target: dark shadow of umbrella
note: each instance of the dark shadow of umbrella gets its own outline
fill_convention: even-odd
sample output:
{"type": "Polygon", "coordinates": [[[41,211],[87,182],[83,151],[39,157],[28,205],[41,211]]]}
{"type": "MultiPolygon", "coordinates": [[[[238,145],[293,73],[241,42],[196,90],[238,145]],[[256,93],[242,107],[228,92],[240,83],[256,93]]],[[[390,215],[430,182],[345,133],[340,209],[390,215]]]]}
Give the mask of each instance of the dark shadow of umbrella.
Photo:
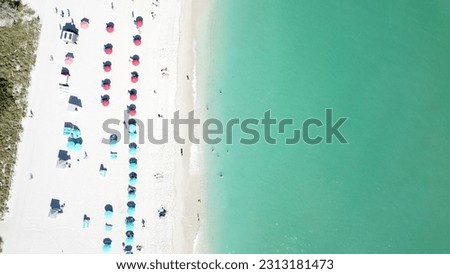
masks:
{"type": "Polygon", "coordinates": [[[70,72],[68,68],[64,67],[62,67],[61,72],[62,75],[66,75],[70,76],[70,72]]]}
{"type": "Polygon", "coordinates": [[[130,230],[128,231],[126,231],[125,235],[127,236],[125,237],[132,238],[134,237],[134,232],[130,230]]]}
{"type": "Polygon", "coordinates": [[[111,204],[108,204],[104,207],[105,211],[113,212],[113,208],[111,204]]]}
{"type": "Polygon", "coordinates": [[[74,58],[74,54],[72,52],[68,52],[65,56],[67,58],[72,58],[73,59],[74,58]]]}
{"type": "Polygon", "coordinates": [[[104,244],[107,245],[111,245],[112,241],[110,238],[104,238],[103,241],[104,244]]]}
{"type": "Polygon", "coordinates": [[[108,22],[106,25],[106,27],[114,27],[114,23],[112,22],[108,22]]]}
{"type": "Polygon", "coordinates": [[[129,148],[137,149],[135,148],[137,148],[137,144],[133,142],[129,144],[129,148]]]}
{"type": "Polygon", "coordinates": [[[139,77],[139,75],[136,71],[132,71],[134,72],[131,72],[131,76],[134,77],[139,77]]]}
{"type": "Polygon", "coordinates": [[[104,45],[105,50],[106,49],[111,48],[113,48],[113,45],[110,43],[108,43],[104,45]]]}
{"type": "Polygon", "coordinates": [[[132,201],[129,201],[127,204],[127,206],[131,208],[135,208],[136,207],[136,203],[132,201]]]}
{"type": "Polygon", "coordinates": [[[133,157],[134,158],[130,158],[129,161],[130,164],[134,164],[137,163],[137,159],[133,157]]]}
{"type": "Polygon", "coordinates": [[[137,178],[137,173],[133,172],[129,173],[129,178],[132,179],[133,178],[137,178]]]}
{"type": "Polygon", "coordinates": [[[85,22],[89,23],[89,19],[85,17],[81,19],[81,22],[85,22]]]}
{"type": "Polygon", "coordinates": [[[128,90],[128,92],[130,95],[134,95],[132,94],[136,95],[137,94],[137,90],[135,89],[130,89],[132,90],[128,90]]]}
{"type": "Polygon", "coordinates": [[[109,61],[105,61],[104,63],[103,61],[103,66],[110,66],[113,64],[109,61]]]}

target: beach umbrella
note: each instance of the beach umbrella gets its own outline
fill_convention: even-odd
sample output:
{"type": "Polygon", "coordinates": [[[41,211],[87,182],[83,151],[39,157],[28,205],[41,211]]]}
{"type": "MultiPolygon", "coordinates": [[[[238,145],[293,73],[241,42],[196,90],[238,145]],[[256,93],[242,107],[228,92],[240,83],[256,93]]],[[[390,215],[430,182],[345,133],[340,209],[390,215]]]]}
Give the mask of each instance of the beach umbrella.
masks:
{"type": "Polygon", "coordinates": [[[75,147],[75,142],[71,141],[70,140],[67,144],[67,148],[73,150],[75,147]]]}
{"type": "Polygon", "coordinates": [[[132,77],[131,75],[131,82],[134,83],[138,82],[139,75],[137,75],[139,74],[135,71],[131,73],[132,77]]]}
{"type": "Polygon", "coordinates": [[[112,241],[110,238],[104,238],[103,241],[104,244],[107,245],[111,245],[112,241]]]}
{"type": "Polygon", "coordinates": [[[135,116],[136,114],[136,110],[132,109],[134,110],[130,110],[129,113],[130,116],[135,116]]]}
{"type": "Polygon", "coordinates": [[[102,249],[103,253],[109,253],[111,250],[111,245],[104,245],[102,249]]]}
{"type": "Polygon", "coordinates": [[[105,223],[105,231],[111,231],[113,226],[111,224],[105,223]]]}
{"type": "Polygon", "coordinates": [[[73,62],[73,58],[67,57],[66,57],[64,61],[66,63],[64,64],[71,65],[73,62]]]}
{"type": "Polygon", "coordinates": [[[142,27],[143,25],[143,18],[141,16],[137,16],[139,17],[136,17],[135,23],[137,27],[142,27]]]}
{"type": "Polygon", "coordinates": [[[133,57],[132,55],[132,63],[134,66],[138,66],[140,63],[140,57],[138,55],[134,55],[133,57]]]}
{"type": "Polygon", "coordinates": [[[106,29],[108,33],[112,33],[114,30],[114,23],[112,22],[110,22],[106,24],[106,29]]]}
{"type": "Polygon", "coordinates": [[[113,209],[112,205],[108,204],[104,207],[105,211],[104,216],[108,219],[112,217],[113,213],[113,209]]]}
{"type": "Polygon", "coordinates": [[[137,98],[137,91],[136,89],[132,89],[127,92],[130,94],[130,100],[135,101],[137,98]]]}
{"type": "Polygon", "coordinates": [[[111,85],[111,80],[109,79],[106,79],[102,80],[102,86],[104,90],[109,90],[111,85]]]}
{"type": "Polygon", "coordinates": [[[136,207],[136,203],[134,201],[130,201],[127,203],[127,207],[130,207],[135,208],[136,207]]]}
{"type": "Polygon", "coordinates": [[[114,146],[116,143],[117,145],[118,139],[117,135],[113,134],[111,135],[110,136],[110,141],[109,141],[111,146],[114,146]]]}
{"type": "Polygon", "coordinates": [[[129,185],[134,186],[137,184],[137,178],[130,178],[129,181],[129,185]]]}
{"type": "Polygon", "coordinates": [[[110,102],[109,103],[110,97],[110,96],[106,94],[102,96],[101,97],[101,101],[102,105],[106,107],[107,106],[108,106],[110,102]]]}
{"type": "Polygon", "coordinates": [[[75,145],[73,149],[73,150],[78,151],[80,151],[82,147],[83,146],[79,143],[75,143],[75,145]]]}
{"type": "Polygon", "coordinates": [[[133,41],[136,46],[142,45],[141,44],[141,37],[140,35],[136,35],[133,37],[133,41]]]}
{"type": "Polygon", "coordinates": [[[135,211],[135,208],[131,208],[131,207],[127,209],[127,214],[130,215],[134,215],[135,211]]]}
{"type": "Polygon", "coordinates": [[[81,19],[80,27],[84,29],[87,29],[89,25],[89,20],[88,18],[85,18],[81,19]]]}
{"type": "Polygon", "coordinates": [[[113,45],[109,43],[104,45],[104,49],[105,53],[109,55],[110,54],[113,52],[113,45]]]}
{"type": "Polygon", "coordinates": [[[135,200],[136,198],[136,193],[134,192],[129,192],[128,195],[128,199],[131,200],[135,200]]]}
{"type": "Polygon", "coordinates": [[[135,148],[129,148],[129,154],[132,155],[136,154],[137,153],[137,149],[135,148]]]}
{"type": "MultiPolygon", "coordinates": [[[[125,244],[128,245],[133,245],[134,239],[135,238],[128,237],[127,239],[126,237],[125,244]]],[[[132,252],[128,253],[126,254],[132,254],[132,252]]]]}
{"type": "Polygon", "coordinates": [[[107,61],[103,63],[103,68],[105,72],[110,72],[111,70],[112,63],[109,61],[107,61]]]}

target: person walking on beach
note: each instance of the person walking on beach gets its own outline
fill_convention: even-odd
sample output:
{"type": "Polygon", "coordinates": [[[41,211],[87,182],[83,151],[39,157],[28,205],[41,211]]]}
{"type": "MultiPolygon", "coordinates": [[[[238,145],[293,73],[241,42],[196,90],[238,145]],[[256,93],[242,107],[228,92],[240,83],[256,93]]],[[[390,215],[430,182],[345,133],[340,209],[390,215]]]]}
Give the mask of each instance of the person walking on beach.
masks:
{"type": "Polygon", "coordinates": [[[67,9],[67,13],[70,18],[70,11],[71,10],[67,9]]]}
{"type": "Polygon", "coordinates": [[[33,118],[34,115],[32,110],[30,108],[30,116],[28,117],[33,118]]]}
{"type": "Polygon", "coordinates": [[[111,4],[111,9],[114,10],[114,5],[112,1],[111,4]]]}
{"type": "Polygon", "coordinates": [[[146,220],[142,219],[142,227],[145,227],[145,221],[146,220]]]}
{"type": "Polygon", "coordinates": [[[181,155],[182,157],[184,153],[183,154],[183,149],[182,147],[180,151],[181,155]]]}

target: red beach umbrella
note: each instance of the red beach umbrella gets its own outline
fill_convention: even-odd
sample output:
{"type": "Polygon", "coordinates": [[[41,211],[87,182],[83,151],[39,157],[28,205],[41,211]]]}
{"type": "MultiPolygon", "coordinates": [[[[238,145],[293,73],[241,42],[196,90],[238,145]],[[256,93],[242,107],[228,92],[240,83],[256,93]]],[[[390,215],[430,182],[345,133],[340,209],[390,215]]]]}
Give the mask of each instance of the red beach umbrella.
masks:
{"type": "Polygon", "coordinates": [[[103,89],[105,90],[109,90],[110,88],[110,84],[108,83],[106,83],[102,85],[103,89]]]}
{"type": "Polygon", "coordinates": [[[136,26],[138,27],[142,27],[143,25],[143,18],[140,16],[138,16],[135,21],[136,26]]]}
{"type": "Polygon", "coordinates": [[[134,66],[138,66],[140,63],[141,62],[137,59],[134,59],[132,62],[132,63],[134,66]]]}
{"type": "Polygon", "coordinates": [[[135,101],[137,99],[137,95],[135,94],[131,94],[130,96],[130,100],[135,101]]]}
{"type": "Polygon", "coordinates": [[[111,70],[111,66],[109,65],[105,65],[103,68],[105,72],[110,72],[111,70]]]}
{"type": "Polygon", "coordinates": [[[141,40],[140,39],[136,39],[135,38],[134,43],[136,46],[140,46],[141,44],[141,40]]]}
{"type": "Polygon", "coordinates": [[[65,64],[69,65],[73,63],[73,59],[69,57],[66,57],[64,61],[65,63],[65,64]]]}
{"type": "Polygon", "coordinates": [[[131,79],[132,84],[133,83],[137,83],[138,81],[138,76],[132,76],[131,79]]]}
{"type": "Polygon", "coordinates": [[[133,109],[129,111],[129,115],[131,116],[135,116],[136,115],[136,111],[137,110],[133,109]]]}
{"type": "Polygon", "coordinates": [[[105,99],[106,100],[102,100],[102,105],[105,106],[105,107],[109,105],[109,100],[105,99]]]}
{"type": "Polygon", "coordinates": [[[114,30],[114,23],[112,22],[110,22],[106,24],[106,29],[108,33],[112,33],[114,30]]]}
{"type": "Polygon", "coordinates": [[[105,45],[104,44],[104,49],[105,53],[109,55],[110,54],[113,52],[113,45],[109,43],[105,45]]]}
{"type": "Polygon", "coordinates": [[[87,29],[89,25],[89,19],[85,17],[86,18],[81,19],[80,27],[84,29],[87,29]]]}

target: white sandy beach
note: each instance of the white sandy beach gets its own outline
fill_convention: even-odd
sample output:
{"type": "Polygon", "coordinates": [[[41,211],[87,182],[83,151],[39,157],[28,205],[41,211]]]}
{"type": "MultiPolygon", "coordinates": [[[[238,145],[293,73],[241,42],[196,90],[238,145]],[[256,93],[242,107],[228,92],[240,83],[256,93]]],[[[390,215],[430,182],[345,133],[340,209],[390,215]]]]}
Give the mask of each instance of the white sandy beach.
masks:
{"type": "MultiPolygon", "coordinates": [[[[42,25],[36,63],[29,92],[29,106],[34,115],[23,120],[24,128],[9,203],[9,210],[0,226],[0,234],[4,240],[3,253],[102,253],[103,238],[110,238],[112,242],[110,253],[123,254],[122,244],[125,240],[128,194],[129,157],[138,158],[137,170],[136,201],[133,253],[193,253],[193,242],[200,227],[201,205],[200,170],[194,166],[198,160],[190,145],[175,144],[172,137],[165,145],[153,145],[146,139],[138,145],[137,155],[129,156],[128,145],[121,140],[114,148],[100,142],[109,136],[101,126],[106,119],[120,119],[120,125],[110,127],[121,131],[124,138],[124,112],[129,104],[136,104],[136,118],[145,122],[149,119],[158,119],[158,113],[170,119],[177,108],[183,113],[195,109],[193,90],[194,68],[192,18],[192,0],[159,0],[157,8],[154,1],[138,0],[114,1],[114,10],[110,0],[93,1],[85,0],[48,1],[26,0],[40,17],[42,25]],[[64,122],[71,122],[80,128],[83,142],[80,152],[67,149],[67,136],[63,135],[64,122]],[[66,44],[60,39],[60,25],[70,22],[72,17],[79,30],[78,44],[66,44]],[[62,66],[70,70],[69,90],[67,94],[58,92],[58,82],[62,66]],[[71,168],[61,169],[56,167],[59,150],[69,150],[71,168]],[[54,218],[49,217],[50,202],[53,197],[64,203],[63,213],[54,218]],[[83,106],[79,111],[73,112],[67,110],[69,94],[81,99],[83,106]],[[131,13],[144,18],[144,25],[138,31],[131,13]],[[104,208],[108,203],[114,207],[113,217],[107,221],[104,208]],[[64,60],[66,52],[72,52],[75,57],[72,65],[65,65],[64,60]],[[110,106],[103,107],[99,97],[105,94],[110,95],[110,106]],[[111,79],[111,90],[103,90],[100,82],[106,78],[111,79]],[[134,67],[128,58],[135,54],[140,55],[140,64],[134,67]],[[105,54],[103,46],[109,42],[114,46],[112,55],[105,54]],[[101,65],[106,61],[112,61],[112,70],[106,74],[101,65]],[[136,101],[131,101],[128,92],[132,87],[138,91],[136,101]],[[139,82],[130,83],[131,71],[139,72],[139,82]],[[80,28],[80,20],[85,17],[91,21],[87,29],[80,28]],[[133,45],[133,35],[142,35],[142,45],[133,45]],[[108,21],[115,24],[114,33],[107,33],[105,28],[108,21]],[[166,217],[159,218],[157,210],[162,206],[168,211],[166,217]],[[99,168],[102,163],[107,169],[106,177],[99,176],[99,168]],[[85,214],[90,217],[89,228],[83,228],[83,218],[85,214]],[[105,231],[105,222],[113,225],[112,231],[105,231]],[[167,67],[168,76],[162,78],[161,69],[167,67]],[[110,151],[117,152],[117,159],[110,159],[110,151]],[[163,174],[163,178],[154,178],[155,173],[163,174]],[[136,251],[136,245],[142,245],[142,251],[136,251]],[[180,148],[184,149],[184,155],[180,156],[180,148]],[[145,228],[140,222],[145,218],[145,228]],[[151,11],[157,16],[152,20],[151,11]],[[61,17],[60,10],[66,13],[61,17]]],[[[169,125],[169,137],[173,131],[169,125]]]]}

